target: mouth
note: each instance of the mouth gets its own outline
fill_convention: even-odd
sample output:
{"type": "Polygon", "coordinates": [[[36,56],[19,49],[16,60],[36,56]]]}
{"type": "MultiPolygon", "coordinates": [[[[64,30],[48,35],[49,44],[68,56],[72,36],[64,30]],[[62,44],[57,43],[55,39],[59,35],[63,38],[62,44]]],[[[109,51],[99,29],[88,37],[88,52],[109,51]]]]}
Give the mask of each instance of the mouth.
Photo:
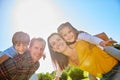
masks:
{"type": "Polygon", "coordinates": [[[20,51],[17,53],[23,54],[25,52],[20,52],[20,51]]]}

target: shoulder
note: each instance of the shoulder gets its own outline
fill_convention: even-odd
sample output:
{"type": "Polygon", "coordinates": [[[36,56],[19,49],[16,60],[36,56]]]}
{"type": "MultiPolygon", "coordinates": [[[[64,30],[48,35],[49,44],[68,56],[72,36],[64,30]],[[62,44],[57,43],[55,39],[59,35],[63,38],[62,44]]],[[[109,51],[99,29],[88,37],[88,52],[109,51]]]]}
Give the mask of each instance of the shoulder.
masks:
{"type": "Polygon", "coordinates": [[[85,31],[79,31],[79,35],[81,33],[85,33],[85,31]]]}
{"type": "Polygon", "coordinates": [[[36,64],[37,69],[38,67],[39,69],[40,64],[38,61],[36,64]]]}
{"type": "Polygon", "coordinates": [[[81,38],[89,35],[87,32],[83,31],[79,31],[78,36],[78,38],[81,38]]]}
{"type": "Polygon", "coordinates": [[[33,66],[32,69],[34,69],[35,71],[40,67],[40,63],[39,62],[35,62],[37,63],[31,65],[33,66]]]}
{"type": "Polygon", "coordinates": [[[7,55],[12,58],[16,55],[18,54],[15,48],[13,47],[15,46],[12,46],[3,51],[3,53],[7,55]]]}

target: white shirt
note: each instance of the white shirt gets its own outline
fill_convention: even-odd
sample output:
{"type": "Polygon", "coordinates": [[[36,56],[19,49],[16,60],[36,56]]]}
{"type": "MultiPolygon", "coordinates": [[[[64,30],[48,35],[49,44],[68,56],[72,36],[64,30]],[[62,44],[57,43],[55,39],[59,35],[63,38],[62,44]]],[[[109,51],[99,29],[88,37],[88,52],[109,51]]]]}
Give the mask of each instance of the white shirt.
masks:
{"type": "Polygon", "coordinates": [[[103,41],[103,40],[95,36],[89,34],[85,32],[81,33],[79,33],[78,36],[78,40],[83,40],[88,41],[88,42],[96,45],[103,50],[103,47],[98,44],[102,41],[103,41]]]}

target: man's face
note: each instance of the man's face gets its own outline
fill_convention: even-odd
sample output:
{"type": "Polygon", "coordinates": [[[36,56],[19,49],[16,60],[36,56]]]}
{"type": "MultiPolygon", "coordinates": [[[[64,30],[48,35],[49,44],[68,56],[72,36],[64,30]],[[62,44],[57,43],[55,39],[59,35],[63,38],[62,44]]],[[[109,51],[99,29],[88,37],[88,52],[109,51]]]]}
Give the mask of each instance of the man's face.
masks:
{"type": "Polygon", "coordinates": [[[29,48],[32,59],[33,57],[34,62],[39,61],[39,59],[43,56],[44,52],[43,54],[44,50],[44,46],[43,42],[37,41],[38,40],[34,41],[33,45],[29,48]]]}

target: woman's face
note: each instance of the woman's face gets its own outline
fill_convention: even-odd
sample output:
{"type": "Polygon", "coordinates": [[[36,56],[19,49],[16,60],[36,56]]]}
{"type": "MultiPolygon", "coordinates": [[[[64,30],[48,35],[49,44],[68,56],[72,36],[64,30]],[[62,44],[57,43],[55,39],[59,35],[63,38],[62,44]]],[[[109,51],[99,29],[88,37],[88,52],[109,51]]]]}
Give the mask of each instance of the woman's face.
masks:
{"type": "Polygon", "coordinates": [[[66,27],[68,26],[65,27],[60,30],[60,34],[64,39],[66,42],[74,42],[75,38],[75,34],[74,33],[70,28],[71,27],[66,27]]]}
{"type": "Polygon", "coordinates": [[[58,35],[54,35],[50,37],[52,38],[49,39],[50,46],[51,45],[53,50],[56,52],[60,52],[60,53],[64,52],[67,46],[65,41],[58,35]]]}

